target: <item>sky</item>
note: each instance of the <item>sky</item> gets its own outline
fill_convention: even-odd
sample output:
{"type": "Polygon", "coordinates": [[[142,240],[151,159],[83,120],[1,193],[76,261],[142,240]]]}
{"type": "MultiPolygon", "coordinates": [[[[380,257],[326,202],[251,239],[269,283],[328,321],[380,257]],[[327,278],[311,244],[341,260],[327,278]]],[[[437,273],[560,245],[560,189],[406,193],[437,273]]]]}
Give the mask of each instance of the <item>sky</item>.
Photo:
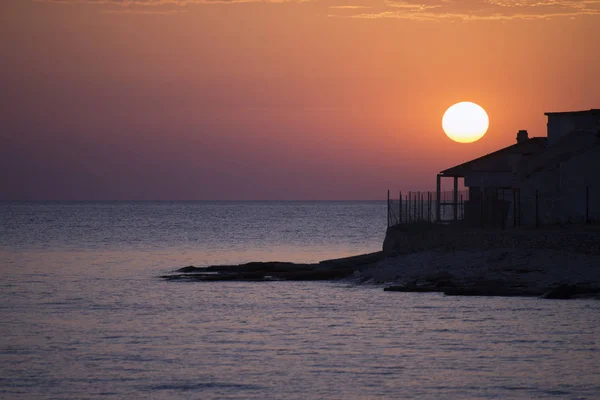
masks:
{"type": "Polygon", "coordinates": [[[600,0],[37,0],[1,0],[0,13],[0,200],[384,200],[387,191],[434,190],[437,172],[515,143],[517,130],[528,129],[530,136],[546,136],[546,112],[600,108],[600,0]],[[471,144],[454,143],[444,133],[440,124],[445,109],[460,101],[475,101],[489,113],[490,127],[483,139],[471,144]]]}

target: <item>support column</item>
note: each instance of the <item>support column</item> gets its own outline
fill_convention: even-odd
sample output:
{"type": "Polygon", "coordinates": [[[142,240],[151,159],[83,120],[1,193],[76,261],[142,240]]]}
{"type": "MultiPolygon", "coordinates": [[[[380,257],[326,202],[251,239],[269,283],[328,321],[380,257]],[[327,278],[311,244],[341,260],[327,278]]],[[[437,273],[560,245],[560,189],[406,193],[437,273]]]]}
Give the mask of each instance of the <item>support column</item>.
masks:
{"type": "Polygon", "coordinates": [[[436,194],[436,220],[437,222],[441,222],[441,175],[439,174],[437,175],[436,194]]]}
{"type": "Polygon", "coordinates": [[[453,199],[454,216],[454,220],[458,220],[458,177],[454,177],[453,199]]]}

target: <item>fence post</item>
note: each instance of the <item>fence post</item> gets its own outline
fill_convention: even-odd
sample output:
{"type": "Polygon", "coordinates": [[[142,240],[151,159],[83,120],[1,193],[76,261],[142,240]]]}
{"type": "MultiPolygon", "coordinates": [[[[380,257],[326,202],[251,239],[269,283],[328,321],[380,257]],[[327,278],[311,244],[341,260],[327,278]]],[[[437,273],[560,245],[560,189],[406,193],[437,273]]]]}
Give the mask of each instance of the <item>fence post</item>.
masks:
{"type": "Polygon", "coordinates": [[[418,219],[417,208],[418,202],[417,197],[417,193],[415,193],[415,197],[413,203],[413,221],[417,221],[418,219]]]}
{"type": "Polygon", "coordinates": [[[421,217],[421,193],[419,190],[417,196],[417,217],[417,221],[420,221],[421,217]]]}
{"type": "Polygon", "coordinates": [[[436,186],[436,221],[439,222],[441,221],[441,204],[440,206],[441,198],[441,192],[440,194],[441,188],[441,175],[439,174],[437,175],[436,186]]]}
{"type": "Polygon", "coordinates": [[[417,213],[417,220],[421,221],[421,194],[420,190],[418,196],[417,213]]]}
{"type": "Polygon", "coordinates": [[[431,194],[428,190],[427,203],[428,201],[428,222],[431,222],[431,194]]]}
{"type": "Polygon", "coordinates": [[[409,213],[408,197],[408,193],[405,197],[406,201],[405,202],[405,219],[407,223],[410,220],[408,219],[409,213]]]}
{"type": "Polygon", "coordinates": [[[411,213],[412,208],[411,210],[412,193],[410,190],[408,193],[408,201],[407,205],[408,209],[407,218],[408,222],[411,222],[412,218],[411,213]]]}
{"type": "Polygon", "coordinates": [[[421,216],[421,193],[419,190],[418,194],[418,198],[417,213],[417,220],[419,220],[420,222],[421,216]]]}
{"type": "Polygon", "coordinates": [[[399,201],[398,212],[399,210],[398,223],[401,224],[402,222],[402,191],[399,191],[399,201]]]}

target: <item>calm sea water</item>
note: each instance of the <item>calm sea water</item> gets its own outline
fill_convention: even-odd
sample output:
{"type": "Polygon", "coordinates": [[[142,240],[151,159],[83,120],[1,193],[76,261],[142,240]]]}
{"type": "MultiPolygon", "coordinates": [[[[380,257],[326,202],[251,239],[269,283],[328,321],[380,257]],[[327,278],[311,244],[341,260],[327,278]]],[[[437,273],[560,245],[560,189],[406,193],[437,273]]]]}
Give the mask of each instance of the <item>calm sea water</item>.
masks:
{"type": "Polygon", "coordinates": [[[0,203],[0,398],[23,399],[149,398],[154,399],[377,399],[400,398],[435,399],[531,399],[535,398],[600,399],[600,301],[561,301],[515,298],[466,298],[427,294],[388,293],[376,288],[324,282],[204,283],[163,282],[157,276],[180,266],[265,260],[313,261],[380,250],[385,228],[386,214],[384,202],[150,202],[117,203],[0,203]]]}

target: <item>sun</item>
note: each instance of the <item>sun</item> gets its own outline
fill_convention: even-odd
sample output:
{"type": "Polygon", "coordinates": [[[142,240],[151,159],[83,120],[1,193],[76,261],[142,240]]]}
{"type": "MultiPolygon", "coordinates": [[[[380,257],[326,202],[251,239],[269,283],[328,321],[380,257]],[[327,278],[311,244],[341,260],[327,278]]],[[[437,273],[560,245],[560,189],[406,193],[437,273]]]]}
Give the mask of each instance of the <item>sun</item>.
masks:
{"type": "Polygon", "coordinates": [[[442,119],[442,126],[444,131],[449,138],[457,142],[464,143],[470,143],[478,140],[485,135],[489,126],[489,119],[485,110],[480,106],[471,102],[460,102],[448,108],[442,119]]]}

